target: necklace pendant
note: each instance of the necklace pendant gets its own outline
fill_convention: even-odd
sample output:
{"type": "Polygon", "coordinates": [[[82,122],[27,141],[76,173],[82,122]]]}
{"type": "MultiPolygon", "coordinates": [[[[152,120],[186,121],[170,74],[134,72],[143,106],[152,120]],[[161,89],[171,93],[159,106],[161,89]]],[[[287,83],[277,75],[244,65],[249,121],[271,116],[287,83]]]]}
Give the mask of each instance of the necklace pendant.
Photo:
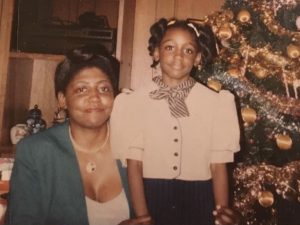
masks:
{"type": "Polygon", "coordinates": [[[96,163],[91,161],[87,163],[86,166],[86,170],[88,173],[92,173],[96,171],[96,163]]]}

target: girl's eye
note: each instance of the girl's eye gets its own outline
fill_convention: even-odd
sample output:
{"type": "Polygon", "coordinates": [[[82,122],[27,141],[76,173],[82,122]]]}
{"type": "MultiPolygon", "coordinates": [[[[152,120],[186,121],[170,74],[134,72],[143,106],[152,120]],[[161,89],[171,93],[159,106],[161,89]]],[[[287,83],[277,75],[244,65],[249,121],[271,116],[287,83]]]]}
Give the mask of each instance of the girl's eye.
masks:
{"type": "Polygon", "coordinates": [[[191,48],[187,48],[186,50],[185,48],[185,53],[188,54],[192,54],[196,51],[195,50],[191,48]]]}
{"type": "Polygon", "coordinates": [[[165,46],[165,50],[170,51],[171,51],[175,48],[174,47],[170,45],[166,45],[168,46],[165,46]]]}

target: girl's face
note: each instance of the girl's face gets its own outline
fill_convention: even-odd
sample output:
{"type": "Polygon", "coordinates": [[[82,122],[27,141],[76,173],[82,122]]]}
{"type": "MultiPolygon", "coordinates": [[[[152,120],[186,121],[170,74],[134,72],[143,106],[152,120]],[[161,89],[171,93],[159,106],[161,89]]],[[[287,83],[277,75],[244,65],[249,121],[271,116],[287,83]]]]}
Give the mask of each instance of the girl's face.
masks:
{"type": "Polygon", "coordinates": [[[84,128],[98,128],[102,126],[107,121],[110,116],[112,109],[114,99],[114,95],[113,90],[111,83],[106,74],[96,67],[86,68],[78,72],[70,82],[67,87],[65,93],[60,92],[58,95],[58,100],[61,107],[64,107],[68,110],[70,122],[74,126],[84,128]]]}
{"type": "Polygon", "coordinates": [[[167,30],[161,42],[159,47],[155,49],[154,54],[154,59],[158,61],[159,59],[162,73],[163,81],[169,86],[175,86],[181,83],[188,78],[193,67],[199,64],[201,59],[201,55],[199,51],[193,35],[188,31],[181,28],[172,28],[167,30]]]}

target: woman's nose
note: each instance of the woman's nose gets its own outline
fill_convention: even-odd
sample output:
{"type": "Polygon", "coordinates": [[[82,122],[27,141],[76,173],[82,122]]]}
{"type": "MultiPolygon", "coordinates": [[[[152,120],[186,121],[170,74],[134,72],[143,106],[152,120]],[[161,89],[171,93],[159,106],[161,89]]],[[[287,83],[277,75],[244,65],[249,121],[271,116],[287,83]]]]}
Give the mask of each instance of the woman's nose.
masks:
{"type": "Polygon", "coordinates": [[[93,88],[90,90],[89,97],[90,99],[95,100],[93,99],[98,100],[100,99],[100,94],[98,89],[97,88],[93,88]]]}

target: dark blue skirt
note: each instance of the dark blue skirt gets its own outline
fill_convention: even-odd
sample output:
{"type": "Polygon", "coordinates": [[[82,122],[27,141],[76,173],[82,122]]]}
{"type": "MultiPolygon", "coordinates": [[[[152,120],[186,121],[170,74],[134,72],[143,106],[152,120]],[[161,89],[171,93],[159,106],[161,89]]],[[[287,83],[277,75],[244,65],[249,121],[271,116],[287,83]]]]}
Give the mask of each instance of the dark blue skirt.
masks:
{"type": "Polygon", "coordinates": [[[212,212],[214,208],[214,203],[212,183],[212,180],[204,181],[187,181],[172,179],[151,179],[145,178],[144,180],[145,194],[148,208],[153,219],[154,219],[155,225],[213,225],[214,223],[212,212]]]}

